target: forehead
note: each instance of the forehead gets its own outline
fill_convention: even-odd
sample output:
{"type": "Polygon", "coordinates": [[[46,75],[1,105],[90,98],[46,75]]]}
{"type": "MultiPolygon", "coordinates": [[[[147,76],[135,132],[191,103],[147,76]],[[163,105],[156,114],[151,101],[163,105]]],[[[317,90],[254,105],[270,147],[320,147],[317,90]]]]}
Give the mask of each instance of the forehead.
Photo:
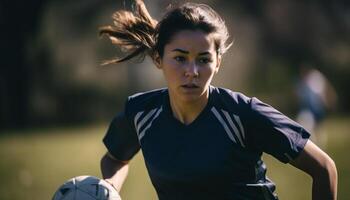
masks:
{"type": "Polygon", "coordinates": [[[197,53],[204,52],[215,53],[215,47],[214,40],[212,34],[208,34],[202,31],[198,30],[182,30],[184,31],[180,31],[175,34],[167,45],[165,45],[165,52],[168,52],[173,50],[174,49],[180,49],[188,51],[192,53],[197,53]]]}

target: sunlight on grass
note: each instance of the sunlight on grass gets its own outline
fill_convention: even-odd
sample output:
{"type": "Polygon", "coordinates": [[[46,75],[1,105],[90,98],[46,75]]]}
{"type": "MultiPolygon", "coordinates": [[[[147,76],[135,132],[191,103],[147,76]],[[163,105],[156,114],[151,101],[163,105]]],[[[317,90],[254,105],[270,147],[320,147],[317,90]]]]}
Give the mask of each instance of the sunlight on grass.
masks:
{"type": "MultiPolygon", "coordinates": [[[[99,167],[99,163],[101,156],[105,153],[105,148],[101,141],[107,126],[102,126],[64,129],[62,128],[32,131],[27,131],[24,133],[7,133],[0,136],[0,176],[3,180],[0,189],[0,199],[9,200],[45,200],[50,199],[57,188],[66,180],[79,175],[91,175],[101,177],[99,167]]],[[[122,196],[126,199],[140,199],[140,195],[146,199],[150,198],[155,199],[156,197],[145,170],[141,154],[138,154],[131,163],[130,172],[122,192],[122,196]]]]}
{"type": "MultiPolygon", "coordinates": [[[[101,157],[104,153],[105,149],[101,141],[106,129],[107,124],[94,126],[75,128],[62,128],[39,130],[30,130],[23,132],[14,132],[2,133],[0,136],[0,176],[2,179],[0,190],[0,200],[45,200],[50,199],[58,186],[71,177],[82,175],[91,175],[100,177],[99,162],[101,157]]],[[[339,175],[339,199],[347,199],[350,193],[347,188],[350,184],[350,173],[349,160],[347,154],[350,149],[348,143],[350,138],[348,131],[350,119],[339,118],[326,121],[322,127],[322,131],[328,134],[328,143],[322,148],[330,154],[337,164],[339,175]]],[[[277,185],[277,192],[281,200],[304,200],[311,198],[311,179],[305,174],[289,165],[286,165],[269,156],[263,155],[268,167],[268,175],[277,185]]],[[[126,182],[121,193],[123,199],[130,200],[141,200],[158,199],[147,175],[141,152],[131,162],[129,177],[126,182]]]]}

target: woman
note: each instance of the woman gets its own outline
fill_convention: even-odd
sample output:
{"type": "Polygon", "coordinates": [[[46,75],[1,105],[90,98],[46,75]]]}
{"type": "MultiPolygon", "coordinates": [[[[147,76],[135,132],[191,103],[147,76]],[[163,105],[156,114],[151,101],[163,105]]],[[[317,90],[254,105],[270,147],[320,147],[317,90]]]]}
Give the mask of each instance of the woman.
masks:
{"type": "Polygon", "coordinates": [[[168,87],[134,95],[128,98],[123,111],[113,120],[103,141],[109,151],[101,159],[101,169],[103,177],[119,191],[127,175],[129,161],[141,148],[149,175],[160,200],[179,199],[276,199],[274,184],[265,176],[266,168],[261,158],[263,152],[269,153],[284,163],[289,163],[311,175],[313,179],[313,199],[336,199],[337,183],[337,174],[335,165],[331,158],[308,139],[310,134],[298,124],[288,118],[270,106],[254,98],[247,97],[242,94],[210,85],[213,76],[218,72],[223,55],[230,46],[227,41],[229,35],[224,22],[218,14],[208,6],[203,4],[186,3],[171,10],[158,22],[150,16],[143,1],[137,0],[135,12],[117,11],[114,15],[114,25],[101,28],[100,33],[109,37],[114,44],[127,51],[127,57],[110,61],[105,64],[127,61],[136,56],[150,56],[158,69],[163,71],[168,87]]]}

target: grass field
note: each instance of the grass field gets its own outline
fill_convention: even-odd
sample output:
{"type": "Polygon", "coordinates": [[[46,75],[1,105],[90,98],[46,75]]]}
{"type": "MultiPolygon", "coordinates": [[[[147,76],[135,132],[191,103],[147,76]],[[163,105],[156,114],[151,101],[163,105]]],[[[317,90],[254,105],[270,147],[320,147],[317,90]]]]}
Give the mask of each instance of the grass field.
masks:
{"type": "MultiPolygon", "coordinates": [[[[66,180],[75,176],[88,174],[100,177],[99,166],[99,161],[105,150],[101,142],[103,136],[107,125],[95,125],[95,126],[72,128],[56,128],[41,130],[30,130],[22,132],[4,132],[0,134],[0,175],[1,179],[0,196],[0,200],[47,200],[51,198],[55,190],[66,180]]],[[[324,149],[336,162],[339,176],[338,199],[343,200],[347,199],[350,195],[350,161],[348,155],[350,148],[349,144],[350,138],[349,132],[350,124],[350,118],[334,118],[325,122],[322,127],[322,132],[328,133],[328,142],[324,149]]],[[[311,199],[311,179],[300,171],[289,166],[281,163],[270,157],[265,155],[264,158],[268,167],[268,175],[277,185],[277,192],[281,200],[304,200],[311,199]]],[[[148,200],[157,199],[145,169],[141,154],[138,154],[131,163],[130,173],[121,193],[123,199],[130,200],[148,200]]]]}

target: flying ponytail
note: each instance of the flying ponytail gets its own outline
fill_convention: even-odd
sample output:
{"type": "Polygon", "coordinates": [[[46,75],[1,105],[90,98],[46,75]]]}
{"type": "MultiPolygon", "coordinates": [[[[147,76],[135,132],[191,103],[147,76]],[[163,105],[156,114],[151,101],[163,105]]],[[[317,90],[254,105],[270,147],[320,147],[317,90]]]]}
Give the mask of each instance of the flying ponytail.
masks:
{"type": "Polygon", "coordinates": [[[107,26],[100,28],[100,35],[103,36],[105,35],[109,37],[112,43],[118,46],[126,52],[126,56],[122,58],[108,61],[102,64],[118,63],[129,60],[137,56],[141,56],[142,59],[147,55],[151,57],[154,60],[163,57],[165,45],[169,43],[174,35],[180,31],[185,30],[200,30],[208,34],[212,34],[214,39],[215,47],[218,55],[223,55],[230,47],[233,43],[226,43],[229,36],[227,28],[224,21],[212,8],[205,4],[187,3],[171,9],[164,15],[162,19],[158,22],[151,17],[147,10],[143,0],[136,0],[136,9],[132,12],[123,10],[115,12],[113,16],[114,26],[107,26]]]}
{"type": "Polygon", "coordinates": [[[147,54],[153,59],[154,55],[155,38],[154,38],[157,21],[152,18],[147,10],[143,0],[136,0],[136,8],[133,12],[124,10],[117,11],[112,15],[113,21],[113,26],[104,26],[99,29],[99,36],[107,36],[111,40],[112,44],[119,46],[127,54],[124,57],[111,60],[101,63],[104,65],[123,62],[131,59],[139,55],[143,59],[147,54]]]}

